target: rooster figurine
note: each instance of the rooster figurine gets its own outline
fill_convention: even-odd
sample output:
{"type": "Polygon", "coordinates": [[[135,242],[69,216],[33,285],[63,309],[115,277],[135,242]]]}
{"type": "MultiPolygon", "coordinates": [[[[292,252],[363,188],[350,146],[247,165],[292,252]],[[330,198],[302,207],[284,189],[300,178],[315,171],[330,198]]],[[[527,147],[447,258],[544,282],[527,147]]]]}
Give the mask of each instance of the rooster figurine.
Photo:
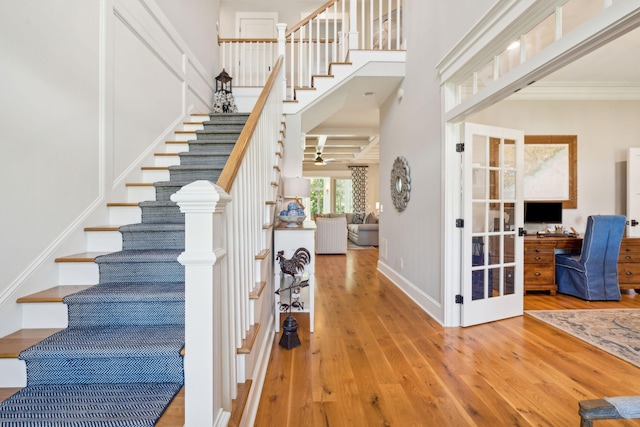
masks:
{"type": "Polygon", "coordinates": [[[281,270],[283,273],[291,275],[294,279],[297,273],[303,271],[305,265],[309,264],[311,259],[309,251],[305,248],[301,247],[296,250],[291,259],[284,259],[284,251],[278,251],[276,258],[279,262],[281,270]]]}

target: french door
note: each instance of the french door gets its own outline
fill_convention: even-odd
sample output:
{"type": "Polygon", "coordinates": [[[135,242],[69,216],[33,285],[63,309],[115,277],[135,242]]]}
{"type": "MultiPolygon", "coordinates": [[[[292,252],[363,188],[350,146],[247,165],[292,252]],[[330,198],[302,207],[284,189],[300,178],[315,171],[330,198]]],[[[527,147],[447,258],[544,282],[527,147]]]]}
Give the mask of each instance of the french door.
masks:
{"type": "Polygon", "coordinates": [[[629,148],[628,152],[627,165],[627,226],[626,233],[627,237],[640,237],[640,148],[629,148]]]}
{"type": "Polygon", "coordinates": [[[519,231],[523,225],[523,198],[524,132],[470,123],[464,123],[465,141],[462,157],[463,206],[462,281],[462,295],[461,326],[469,326],[521,315],[523,311],[523,239],[519,231]]]}

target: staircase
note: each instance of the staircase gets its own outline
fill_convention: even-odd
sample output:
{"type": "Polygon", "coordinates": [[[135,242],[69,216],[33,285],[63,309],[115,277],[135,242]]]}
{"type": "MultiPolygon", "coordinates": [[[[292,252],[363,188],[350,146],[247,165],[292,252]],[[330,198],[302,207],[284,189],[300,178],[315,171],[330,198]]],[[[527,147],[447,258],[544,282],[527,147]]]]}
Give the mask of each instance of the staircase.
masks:
{"type": "Polygon", "coordinates": [[[18,299],[23,306],[24,329],[0,340],[0,387],[15,387],[3,392],[0,388],[0,400],[21,386],[28,385],[0,405],[0,425],[52,425],[57,422],[67,425],[153,425],[171,399],[183,386],[184,322],[184,267],[176,260],[184,250],[185,234],[184,215],[169,197],[189,182],[200,180],[216,182],[247,119],[248,114],[211,115],[210,120],[198,125],[196,121],[184,124],[191,129],[176,133],[176,141],[166,141],[167,152],[156,155],[157,166],[143,169],[143,177],[158,180],[152,183],[128,184],[130,201],[109,205],[112,224],[132,222],[127,225],[86,228],[88,253],[58,259],[61,279],[69,283],[18,299]],[[113,412],[102,410],[111,406],[117,407],[113,412]],[[38,329],[41,325],[54,326],[48,329],[38,329]]]}

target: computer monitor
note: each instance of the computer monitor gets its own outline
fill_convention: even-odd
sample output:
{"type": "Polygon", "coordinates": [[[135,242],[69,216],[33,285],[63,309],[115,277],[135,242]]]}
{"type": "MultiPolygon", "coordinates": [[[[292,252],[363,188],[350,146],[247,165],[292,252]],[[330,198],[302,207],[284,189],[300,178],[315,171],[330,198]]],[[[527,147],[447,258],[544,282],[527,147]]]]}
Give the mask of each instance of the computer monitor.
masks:
{"type": "Polygon", "coordinates": [[[524,220],[525,223],[552,224],[562,224],[562,202],[543,202],[525,201],[524,220]]]}

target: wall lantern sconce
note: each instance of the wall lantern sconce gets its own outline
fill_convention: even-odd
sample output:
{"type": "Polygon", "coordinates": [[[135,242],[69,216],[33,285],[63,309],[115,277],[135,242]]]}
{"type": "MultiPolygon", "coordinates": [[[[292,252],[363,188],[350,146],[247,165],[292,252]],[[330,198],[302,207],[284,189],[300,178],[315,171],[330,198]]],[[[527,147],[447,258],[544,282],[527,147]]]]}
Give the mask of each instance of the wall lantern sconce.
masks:
{"type": "Polygon", "coordinates": [[[216,92],[223,91],[230,93],[232,92],[232,77],[223,69],[221,73],[215,78],[216,82],[216,92]]]}

